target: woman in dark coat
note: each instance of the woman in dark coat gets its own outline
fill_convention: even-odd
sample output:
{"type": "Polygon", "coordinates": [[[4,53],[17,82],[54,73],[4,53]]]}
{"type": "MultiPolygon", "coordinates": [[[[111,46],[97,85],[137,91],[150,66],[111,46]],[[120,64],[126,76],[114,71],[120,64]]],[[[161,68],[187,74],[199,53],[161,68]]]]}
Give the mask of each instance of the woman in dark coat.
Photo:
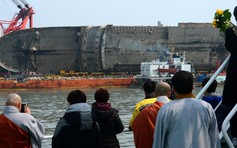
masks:
{"type": "Polygon", "coordinates": [[[64,118],[61,118],[57,124],[52,140],[52,148],[97,148],[97,142],[99,135],[99,128],[95,121],[93,119],[91,113],[91,107],[90,105],[86,103],[87,98],[85,94],[85,93],[80,90],[75,90],[70,92],[67,98],[67,103],[68,101],[69,105],[63,117],[64,118]]]}
{"type": "Polygon", "coordinates": [[[94,97],[96,101],[92,105],[92,115],[94,119],[98,122],[100,129],[100,136],[99,140],[98,145],[99,148],[118,148],[120,147],[119,142],[116,136],[116,134],[120,133],[123,131],[124,127],[116,109],[112,108],[111,104],[109,103],[108,102],[109,98],[109,94],[107,90],[102,88],[99,88],[95,93],[94,97]]]}
{"type": "MultiPolygon", "coordinates": [[[[231,54],[227,70],[227,74],[223,92],[222,100],[222,104],[217,111],[217,115],[219,130],[221,130],[221,126],[224,119],[235,105],[237,102],[236,88],[237,82],[237,27],[233,27],[226,30],[225,35],[225,46],[226,48],[230,53],[231,54]]],[[[232,118],[230,122],[231,128],[231,136],[237,138],[237,112],[233,118],[232,118]]],[[[237,5],[234,10],[234,16],[237,22],[237,5]]]]}

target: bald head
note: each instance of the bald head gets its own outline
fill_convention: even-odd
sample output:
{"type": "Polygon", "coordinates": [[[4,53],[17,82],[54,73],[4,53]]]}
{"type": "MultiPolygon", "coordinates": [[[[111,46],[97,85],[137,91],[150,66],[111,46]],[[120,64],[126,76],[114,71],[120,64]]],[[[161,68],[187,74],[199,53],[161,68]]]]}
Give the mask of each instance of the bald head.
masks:
{"type": "Polygon", "coordinates": [[[169,97],[171,89],[170,85],[166,82],[159,82],[161,83],[157,83],[155,88],[155,92],[156,96],[165,96],[169,97]]]}
{"type": "Polygon", "coordinates": [[[6,103],[6,106],[14,106],[18,108],[18,107],[21,103],[21,98],[18,94],[14,93],[12,93],[8,95],[6,103]]]}

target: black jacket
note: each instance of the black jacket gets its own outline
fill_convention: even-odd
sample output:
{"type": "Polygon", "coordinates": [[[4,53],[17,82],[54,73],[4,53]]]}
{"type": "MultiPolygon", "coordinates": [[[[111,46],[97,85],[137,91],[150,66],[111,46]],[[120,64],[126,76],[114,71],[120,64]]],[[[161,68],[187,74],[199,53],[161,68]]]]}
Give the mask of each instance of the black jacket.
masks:
{"type": "Polygon", "coordinates": [[[223,91],[222,104],[233,107],[237,102],[237,99],[235,91],[236,91],[237,77],[237,37],[232,29],[233,28],[230,28],[226,30],[225,37],[225,44],[226,48],[231,54],[231,55],[227,70],[227,74],[223,91]]]}
{"type": "Polygon", "coordinates": [[[54,135],[52,139],[52,148],[93,148],[97,147],[97,142],[99,134],[99,130],[98,126],[95,121],[93,121],[92,117],[91,112],[90,110],[86,111],[79,111],[75,109],[75,110],[67,112],[65,114],[61,120],[60,118],[60,120],[56,127],[54,135]]]}
{"type": "MultiPolygon", "coordinates": [[[[119,148],[119,142],[116,136],[116,134],[120,133],[123,131],[124,127],[116,109],[112,108],[100,108],[95,104],[97,103],[93,103],[92,108],[92,114],[93,118],[95,118],[99,125],[100,129],[100,136],[99,140],[98,145],[99,148],[119,148]]],[[[107,105],[109,104],[108,102],[107,105]]]]}

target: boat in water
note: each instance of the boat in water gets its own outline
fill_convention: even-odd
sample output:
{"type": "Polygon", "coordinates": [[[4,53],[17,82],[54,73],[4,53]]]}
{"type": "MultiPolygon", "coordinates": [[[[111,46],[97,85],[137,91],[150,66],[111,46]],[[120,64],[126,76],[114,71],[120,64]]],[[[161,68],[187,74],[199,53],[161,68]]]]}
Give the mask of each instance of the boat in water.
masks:
{"type": "MultiPolygon", "coordinates": [[[[196,75],[196,80],[197,86],[201,86],[202,81],[206,78],[209,77],[213,77],[211,76],[215,73],[200,73],[196,75]]],[[[215,78],[217,82],[217,83],[222,85],[222,83],[223,85],[226,79],[226,72],[222,72],[215,78]]]]}
{"type": "Polygon", "coordinates": [[[180,55],[177,53],[170,53],[168,51],[165,59],[161,58],[163,59],[160,58],[156,60],[152,60],[151,62],[142,62],[140,66],[140,74],[134,77],[135,78],[132,85],[129,87],[136,87],[134,86],[142,87],[142,86],[147,80],[151,80],[159,82],[163,81],[168,82],[170,82],[171,79],[174,74],[175,73],[182,70],[192,72],[190,73],[195,73],[195,71],[192,65],[192,62],[190,61],[187,62],[185,52],[184,53],[180,55]]]}

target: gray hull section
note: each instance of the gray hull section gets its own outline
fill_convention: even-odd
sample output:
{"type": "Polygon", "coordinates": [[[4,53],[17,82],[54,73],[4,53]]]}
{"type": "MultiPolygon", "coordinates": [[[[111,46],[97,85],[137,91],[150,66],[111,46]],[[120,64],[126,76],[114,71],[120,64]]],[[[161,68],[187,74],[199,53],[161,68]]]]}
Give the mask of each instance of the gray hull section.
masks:
{"type": "Polygon", "coordinates": [[[215,70],[218,60],[223,61],[227,53],[224,47],[224,38],[217,29],[211,27],[211,24],[204,24],[180,23],[178,27],[139,26],[114,26],[110,25],[104,26],[96,26],[90,27],[86,26],[76,27],[62,27],[36,28],[13,32],[0,38],[0,59],[3,65],[22,71],[34,71],[45,74],[57,74],[60,70],[80,72],[128,72],[135,73],[140,71],[140,62],[148,62],[158,58],[162,59],[168,56],[166,50],[181,54],[185,51],[186,61],[192,61],[195,70],[215,70]]]}

